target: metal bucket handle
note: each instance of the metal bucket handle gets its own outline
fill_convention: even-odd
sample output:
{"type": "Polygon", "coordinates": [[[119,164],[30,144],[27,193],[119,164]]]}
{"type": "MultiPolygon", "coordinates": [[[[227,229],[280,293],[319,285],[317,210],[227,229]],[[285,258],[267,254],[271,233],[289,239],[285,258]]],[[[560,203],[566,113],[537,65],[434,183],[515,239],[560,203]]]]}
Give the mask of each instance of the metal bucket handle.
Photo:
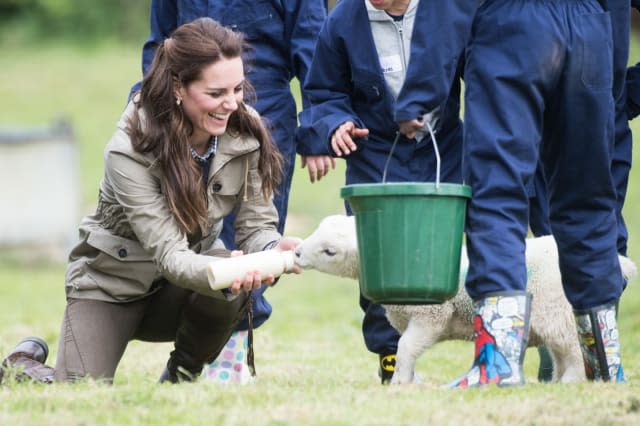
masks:
{"type": "MultiPolygon", "coordinates": [[[[439,152],[435,135],[429,120],[426,120],[426,124],[429,132],[436,157],[436,180],[435,185],[437,190],[440,185],[440,170],[441,160],[439,152]]],[[[395,138],[391,148],[383,170],[382,183],[386,183],[386,179],[388,168],[396,146],[399,140],[401,133],[398,131],[395,138]]]]}

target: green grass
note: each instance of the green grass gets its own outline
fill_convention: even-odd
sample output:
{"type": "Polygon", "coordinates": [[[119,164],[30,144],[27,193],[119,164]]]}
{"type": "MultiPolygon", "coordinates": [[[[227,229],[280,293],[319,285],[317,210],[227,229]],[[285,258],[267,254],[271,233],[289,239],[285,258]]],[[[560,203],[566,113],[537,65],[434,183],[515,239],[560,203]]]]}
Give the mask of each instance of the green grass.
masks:
{"type": "MultiPolygon", "coordinates": [[[[520,388],[459,391],[443,390],[439,387],[465,371],[471,362],[472,346],[469,342],[449,342],[437,345],[420,359],[417,369],[426,382],[425,386],[383,387],[378,385],[375,356],[365,350],[360,329],[362,314],[357,303],[357,288],[354,282],[308,271],[298,276],[286,276],[267,294],[275,309],[271,320],[256,331],[257,382],[251,386],[219,387],[204,383],[160,387],[156,383],[172,345],[132,342],[118,369],[113,387],[88,383],[42,386],[9,384],[0,388],[0,424],[61,425],[136,425],[140,424],[265,425],[327,424],[332,425],[489,424],[639,424],[640,415],[640,288],[638,281],[631,283],[621,303],[620,327],[627,384],[540,385],[536,383],[537,354],[530,350],[524,363],[528,385],[520,388]]],[[[102,148],[109,138],[125,102],[130,85],[140,77],[138,47],[105,45],[93,50],[57,45],[34,48],[3,48],[0,63],[0,126],[45,125],[55,116],[66,115],[75,128],[80,149],[82,188],[85,211],[92,210],[102,172],[102,148]]],[[[64,263],[47,261],[43,256],[4,253],[0,254],[0,353],[6,353],[21,337],[39,334],[51,344],[50,360],[55,361],[61,317],[64,309],[64,263]]],[[[343,211],[338,192],[344,181],[343,164],[319,183],[309,184],[305,170],[297,169],[294,180],[287,234],[304,236],[327,214],[343,211]]],[[[630,224],[630,257],[640,261],[639,170],[633,170],[625,213],[630,224]]],[[[640,120],[633,123],[634,131],[640,132],[640,120]]]]}

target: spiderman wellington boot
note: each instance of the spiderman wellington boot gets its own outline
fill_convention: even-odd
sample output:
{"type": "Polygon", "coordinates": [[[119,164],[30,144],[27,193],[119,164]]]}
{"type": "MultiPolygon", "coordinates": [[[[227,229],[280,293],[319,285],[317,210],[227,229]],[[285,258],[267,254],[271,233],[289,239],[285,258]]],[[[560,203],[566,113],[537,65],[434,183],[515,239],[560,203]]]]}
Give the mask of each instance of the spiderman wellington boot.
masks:
{"type": "Polygon", "coordinates": [[[531,303],[531,295],[523,291],[510,291],[489,295],[474,302],[474,331],[475,353],[473,364],[468,372],[448,385],[451,388],[457,388],[480,387],[494,384],[498,386],[516,386],[524,384],[523,362],[528,340],[531,303]]]}

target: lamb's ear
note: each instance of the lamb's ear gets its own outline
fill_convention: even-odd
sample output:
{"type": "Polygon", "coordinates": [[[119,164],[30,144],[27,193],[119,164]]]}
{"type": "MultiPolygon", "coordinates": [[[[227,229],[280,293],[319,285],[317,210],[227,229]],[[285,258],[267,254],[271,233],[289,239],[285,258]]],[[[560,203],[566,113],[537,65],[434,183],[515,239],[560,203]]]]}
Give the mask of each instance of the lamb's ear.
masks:
{"type": "Polygon", "coordinates": [[[357,237],[356,233],[355,216],[347,216],[347,225],[349,228],[349,232],[346,239],[349,244],[348,250],[349,254],[357,256],[358,254],[357,237]]]}

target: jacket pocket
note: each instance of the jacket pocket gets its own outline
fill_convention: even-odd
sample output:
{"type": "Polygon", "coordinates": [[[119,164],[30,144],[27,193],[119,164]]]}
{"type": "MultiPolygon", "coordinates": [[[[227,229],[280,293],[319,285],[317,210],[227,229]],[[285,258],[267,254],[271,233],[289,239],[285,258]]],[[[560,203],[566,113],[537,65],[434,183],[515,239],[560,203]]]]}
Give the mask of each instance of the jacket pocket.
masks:
{"type": "Polygon", "coordinates": [[[151,258],[143,249],[138,242],[106,233],[92,232],[87,239],[87,244],[98,250],[95,257],[87,259],[86,264],[88,266],[87,273],[97,284],[102,290],[116,299],[123,301],[143,296],[148,292],[155,279],[160,277],[160,273],[151,258]]]}

